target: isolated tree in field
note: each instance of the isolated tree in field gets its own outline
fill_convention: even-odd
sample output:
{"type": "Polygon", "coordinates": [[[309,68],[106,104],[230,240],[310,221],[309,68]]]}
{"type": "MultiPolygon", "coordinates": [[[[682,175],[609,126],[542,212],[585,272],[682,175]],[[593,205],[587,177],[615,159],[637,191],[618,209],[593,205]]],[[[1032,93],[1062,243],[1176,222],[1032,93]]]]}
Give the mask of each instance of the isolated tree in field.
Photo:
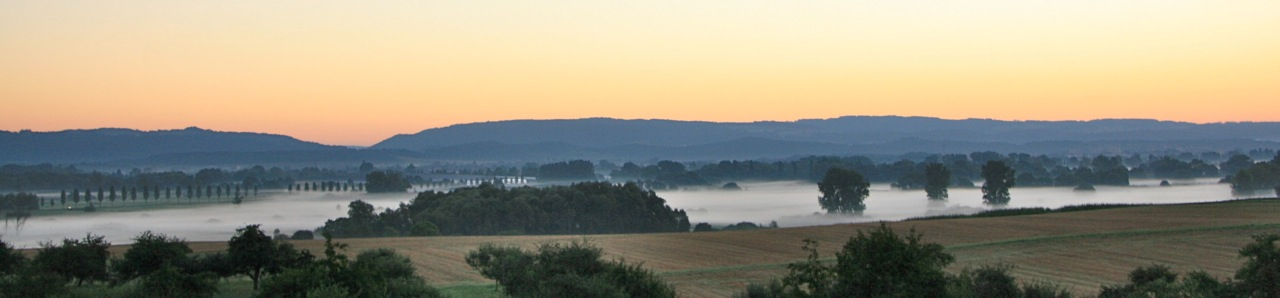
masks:
{"type": "Polygon", "coordinates": [[[925,189],[928,198],[935,200],[948,199],[948,188],[951,178],[951,174],[949,169],[941,163],[931,163],[926,166],[925,171],[926,182],[925,189]]]}
{"type": "Polygon", "coordinates": [[[60,200],[61,204],[64,205],[67,201],[67,192],[64,190],[61,191],[60,200]]]}
{"type": "Polygon", "coordinates": [[[228,256],[230,262],[236,271],[249,277],[253,282],[255,291],[257,289],[261,278],[272,265],[276,254],[276,246],[271,237],[266,235],[259,229],[259,225],[249,225],[236,230],[235,235],[228,241],[228,256]]]}
{"type": "Polygon", "coordinates": [[[295,268],[304,266],[312,261],[314,257],[305,252],[300,252],[287,242],[277,242],[262,232],[258,225],[249,225],[243,228],[237,229],[237,233],[228,243],[228,252],[227,259],[229,271],[248,276],[254,281],[255,290],[259,282],[266,274],[276,274],[288,268],[295,268]]]}
{"type": "Polygon", "coordinates": [[[105,200],[103,199],[105,199],[103,190],[100,186],[98,189],[97,199],[100,204],[105,200]]]}
{"type": "Polygon", "coordinates": [[[832,168],[827,171],[822,180],[817,184],[822,195],[819,199],[820,207],[830,213],[860,213],[866,208],[863,202],[869,195],[869,183],[866,178],[856,171],[842,168],[832,168]]]}
{"type": "Polygon", "coordinates": [[[1007,204],[1010,200],[1009,188],[1015,186],[1015,170],[1009,167],[1003,161],[989,161],[981,168],[981,174],[985,180],[982,189],[984,202],[988,204],[1001,205],[1007,204]]]}

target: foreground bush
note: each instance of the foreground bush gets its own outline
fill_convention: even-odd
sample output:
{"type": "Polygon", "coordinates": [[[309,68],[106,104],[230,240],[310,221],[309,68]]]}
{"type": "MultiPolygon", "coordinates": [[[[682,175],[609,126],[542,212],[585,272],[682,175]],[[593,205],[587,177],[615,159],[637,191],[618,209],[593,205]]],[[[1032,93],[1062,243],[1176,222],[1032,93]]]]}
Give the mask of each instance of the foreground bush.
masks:
{"type": "Polygon", "coordinates": [[[433,297],[441,297],[440,293],[415,274],[415,270],[408,258],[389,249],[378,249],[361,252],[353,262],[337,251],[345,249],[345,245],[332,242],[332,238],[326,235],[325,258],[310,263],[302,267],[286,269],[278,274],[272,275],[264,279],[258,297],[433,297]]]}
{"type": "Polygon", "coordinates": [[[1062,287],[1045,283],[1018,284],[1008,273],[1010,266],[984,266],[977,269],[965,269],[960,275],[950,276],[942,270],[954,260],[939,244],[922,242],[922,236],[913,230],[901,237],[882,223],[879,227],[869,233],[858,232],[857,236],[851,238],[837,254],[835,265],[823,260],[818,253],[816,241],[806,239],[803,249],[809,253],[806,260],[788,265],[789,272],[782,280],[773,280],[766,284],[752,284],[735,297],[760,298],[789,297],[1018,297],[1037,297],[1066,298],[1071,296],[1062,287]]]}
{"type": "Polygon", "coordinates": [[[497,281],[504,293],[513,297],[674,297],[675,293],[672,287],[661,281],[655,274],[636,265],[618,261],[602,261],[602,250],[583,241],[573,241],[567,245],[556,243],[540,245],[537,252],[523,251],[517,247],[486,244],[466,256],[467,263],[486,277],[497,281]]]}

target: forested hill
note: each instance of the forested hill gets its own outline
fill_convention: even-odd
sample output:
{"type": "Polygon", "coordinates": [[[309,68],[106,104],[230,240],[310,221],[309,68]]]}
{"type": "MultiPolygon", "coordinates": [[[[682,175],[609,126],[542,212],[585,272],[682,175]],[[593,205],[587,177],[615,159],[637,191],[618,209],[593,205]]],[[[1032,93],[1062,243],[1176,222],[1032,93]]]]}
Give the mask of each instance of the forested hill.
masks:
{"type": "Polygon", "coordinates": [[[288,136],[268,134],[212,131],[193,127],[179,130],[143,131],[128,129],[107,128],[86,130],[70,130],[54,132],[38,132],[24,131],[18,132],[0,131],[0,163],[71,162],[94,162],[144,158],[154,156],[201,153],[268,152],[295,151],[324,151],[342,149],[338,147],[303,141],[288,136]]]}
{"type": "Polygon", "coordinates": [[[1009,121],[978,119],[954,120],[920,117],[874,116],[850,116],[842,118],[773,122],[728,123],[662,120],[627,120],[603,118],[564,120],[520,120],[462,124],[426,130],[410,135],[398,135],[377,144],[372,148],[412,150],[443,158],[488,159],[517,156],[528,159],[585,158],[668,158],[676,159],[731,158],[774,158],[813,154],[900,154],[909,152],[962,153],[986,150],[1040,154],[1109,154],[1181,151],[1218,151],[1280,147],[1280,122],[1219,123],[1205,124],[1134,119],[1116,119],[1085,121],[1009,121]]]}

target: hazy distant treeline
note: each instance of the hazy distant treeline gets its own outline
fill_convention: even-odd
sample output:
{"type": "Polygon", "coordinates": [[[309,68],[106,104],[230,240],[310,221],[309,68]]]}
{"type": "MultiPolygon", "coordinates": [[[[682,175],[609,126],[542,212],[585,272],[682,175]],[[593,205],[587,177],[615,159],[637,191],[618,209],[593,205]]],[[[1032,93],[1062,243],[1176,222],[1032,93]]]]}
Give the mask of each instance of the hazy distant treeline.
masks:
{"type": "Polygon", "coordinates": [[[818,181],[827,170],[838,167],[857,171],[872,182],[890,183],[899,188],[910,189],[923,188],[925,180],[925,168],[930,164],[941,164],[951,172],[953,186],[970,187],[980,178],[981,165],[989,161],[1001,161],[1015,169],[1019,186],[1129,185],[1131,178],[1172,179],[1187,179],[1223,176],[1254,165],[1254,161],[1247,155],[1238,154],[1216,164],[1193,157],[1188,160],[1173,156],[1137,156],[1054,157],[1020,153],[1002,154],[994,152],[976,152],[968,155],[960,154],[930,155],[918,161],[905,159],[890,163],[877,163],[868,157],[858,156],[843,157],[815,156],[786,161],[727,160],[716,163],[688,166],[674,161],[662,161],[647,167],[628,162],[610,172],[614,180],[639,181],[654,188],[678,187],[748,180],[764,181],[777,180],[797,180],[818,181]]]}
{"type": "Polygon", "coordinates": [[[598,161],[576,160],[541,164],[527,163],[520,166],[493,166],[475,165],[461,169],[457,163],[447,167],[385,166],[378,168],[367,162],[358,167],[332,168],[305,167],[300,169],[266,168],[259,166],[233,170],[210,168],[191,173],[176,171],[153,172],[138,170],[111,173],[82,171],[73,166],[37,165],[0,165],[0,191],[95,189],[101,187],[131,188],[236,185],[267,189],[305,188],[308,181],[334,181],[354,184],[376,169],[401,174],[406,182],[416,185],[463,179],[482,179],[489,177],[535,177],[543,181],[591,181],[603,179],[606,173],[613,182],[634,181],[646,188],[659,189],[678,187],[716,185],[733,181],[819,180],[826,170],[836,167],[856,170],[872,182],[891,183],[900,188],[911,189],[923,187],[925,167],[934,163],[944,165],[952,174],[952,186],[970,187],[979,179],[980,165],[992,160],[1001,161],[1016,169],[1019,186],[1128,185],[1131,178],[1168,179],[1183,179],[1230,176],[1240,170],[1255,166],[1253,156],[1274,151],[1253,150],[1248,154],[1237,152],[1225,156],[1214,151],[1198,154],[1184,153],[1164,156],[1148,155],[1073,157],[1038,155],[1019,153],[976,152],[969,154],[910,155],[894,162],[878,162],[866,156],[813,156],[784,160],[727,160],[716,162],[679,162],[666,160],[642,164],[628,161],[620,165],[607,160],[598,161]]]}

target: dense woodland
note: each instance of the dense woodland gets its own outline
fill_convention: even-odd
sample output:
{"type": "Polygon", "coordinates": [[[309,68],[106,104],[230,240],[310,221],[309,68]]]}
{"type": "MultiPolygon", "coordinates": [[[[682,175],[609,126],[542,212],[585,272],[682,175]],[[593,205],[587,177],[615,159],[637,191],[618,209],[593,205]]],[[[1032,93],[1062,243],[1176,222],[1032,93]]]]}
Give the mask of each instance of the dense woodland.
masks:
{"type": "Polygon", "coordinates": [[[361,237],[451,235],[584,234],[673,232],[687,232],[691,228],[686,212],[667,206],[665,200],[633,183],[618,185],[602,182],[585,182],[566,186],[501,188],[488,184],[445,192],[422,192],[410,203],[374,215],[372,206],[360,201],[352,202],[347,217],[328,221],[320,230],[338,237],[361,237]]]}

